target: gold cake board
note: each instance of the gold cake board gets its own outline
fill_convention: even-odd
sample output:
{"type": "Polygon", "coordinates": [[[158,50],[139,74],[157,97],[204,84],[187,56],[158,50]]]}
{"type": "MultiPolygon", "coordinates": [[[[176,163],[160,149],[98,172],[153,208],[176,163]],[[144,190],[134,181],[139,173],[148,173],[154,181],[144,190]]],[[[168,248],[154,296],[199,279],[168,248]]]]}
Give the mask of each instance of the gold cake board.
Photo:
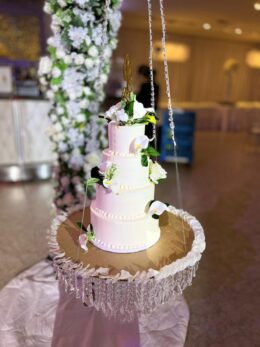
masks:
{"type": "MultiPolygon", "coordinates": [[[[93,268],[109,268],[109,275],[114,276],[118,274],[122,270],[128,271],[131,275],[135,275],[137,272],[148,271],[150,268],[158,271],[163,267],[176,261],[186,256],[191,249],[194,238],[194,233],[190,226],[182,219],[172,213],[166,212],[160,217],[160,222],[161,236],[159,241],[154,245],[146,250],[133,253],[114,253],[102,250],[93,245],[89,241],[88,246],[89,249],[87,253],[79,247],[78,238],[81,232],[76,223],[81,222],[83,210],[71,213],[65,221],[58,226],[57,233],[57,242],[61,252],[65,252],[65,257],[70,259],[74,262],[83,264],[84,267],[93,268]]],[[[90,222],[90,208],[86,207],[84,215],[84,225],[87,226],[90,222]]]]}

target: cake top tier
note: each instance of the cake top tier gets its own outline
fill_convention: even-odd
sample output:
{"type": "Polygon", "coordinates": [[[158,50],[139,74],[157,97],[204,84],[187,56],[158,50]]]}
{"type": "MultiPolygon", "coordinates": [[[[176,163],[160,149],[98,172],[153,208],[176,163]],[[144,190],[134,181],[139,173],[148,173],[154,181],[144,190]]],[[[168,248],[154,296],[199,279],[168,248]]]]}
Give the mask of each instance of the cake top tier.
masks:
{"type": "Polygon", "coordinates": [[[114,152],[124,153],[126,154],[131,153],[136,150],[133,147],[135,141],[142,140],[142,137],[144,137],[145,125],[149,123],[156,124],[156,119],[154,110],[151,108],[145,108],[142,103],[138,102],[134,93],[132,91],[127,98],[123,98],[123,100],[118,103],[110,108],[104,115],[104,117],[109,123],[108,127],[109,149],[114,152]]]}
{"type": "Polygon", "coordinates": [[[115,154],[127,155],[128,154],[135,153],[136,149],[135,148],[135,142],[139,139],[144,137],[145,129],[145,124],[135,124],[131,126],[119,126],[114,122],[110,122],[108,126],[108,130],[109,148],[115,154]]]}

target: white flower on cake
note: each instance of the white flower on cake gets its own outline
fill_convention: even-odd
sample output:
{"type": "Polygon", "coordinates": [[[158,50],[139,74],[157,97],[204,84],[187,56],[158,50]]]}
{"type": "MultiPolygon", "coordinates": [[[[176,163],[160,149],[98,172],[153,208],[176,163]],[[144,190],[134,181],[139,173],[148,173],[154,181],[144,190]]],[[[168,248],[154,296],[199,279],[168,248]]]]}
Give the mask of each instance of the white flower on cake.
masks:
{"type": "Polygon", "coordinates": [[[154,215],[159,216],[165,211],[169,211],[169,210],[168,206],[164,203],[159,201],[155,201],[150,205],[148,213],[151,215],[154,215]]]}
{"type": "Polygon", "coordinates": [[[99,166],[99,170],[102,174],[106,175],[104,174],[110,169],[113,164],[113,163],[109,161],[106,161],[102,162],[99,166]]]}
{"type": "Polygon", "coordinates": [[[167,173],[158,162],[154,162],[151,160],[150,159],[149,168],[149,176],[150,180],[156,184],[158,184],[158,181],[167,177],[167,173]]]}
{"type": "Polygon", "coordinates": [[[112,120],[116,119],[115,118],[115,115],[117,111],[121,110],[121,102],[117,103],[117,104],[112,106],[109,110],[105,112],[105,118],[112,120]]]}
{"type": "Polygon", "coordinates": [[[149,138],[145,135],[140,135],[142,136],[138,136],[133,142],[132,146],[133,151],[137,153],[141,152],[142,149],[146,149],[148,147],[149,143],[149,138]]]}
{"type": "Polygon", "coordinates": [[[87,252],[88,250],[87,244],[88,240],[87,236],[85,235],[87,234],[81,234],[79,237],[79,243],[81,248],[87,252]]]}
{"type": "Polygon", "coordinates": [[[116,180],[114,179],[116,171],[116,165],[113,163],[109,161],[104,161],[99,165],[99,169],[100,173],[104,176],[103,181],[103,186],[108,189],[109,189],[115,193],[116,194],[118,194],[120,189],[120,187],[116,180]]]}
{"type": "Polygon", "coordinates": [[[116,111],[115,116],[116,114],[116,119],[119,123],[121,121],[123,122],[127,122],[128,120],[128,116],[124,110],[123,109],[119,109],[121,110],[116,111]]]}
{"type": "Polygon", "coordinates": [[[85,252],[89,252],[88,251],[87,243],[95,238],[95,233],[94,233],[92,224],[89,224],[86,230],[85,226],[81,224],[83,223],[77,223],[79,227],[85,231],[85,233],[80,235],[78,239],[80,246],[85,252]]]}
{"type": "Polygon", "coordinates": [[[118,194],[120,189],[120,187],[118,183],[116,181],[107,179],[106,178],[103,180],[103,184],[105,188],[109,189],[116,194],[118,194]]]}
{"type": "Polygon", "coordinates": [[[153,108],[145,108],[142,103],[141,103],[136,100],[135,99],[134,106],[134,110],[133,108],[134,113],[133,114],[133,118],[136,119],[142,118],[147,114],[145,113],[151,112],[155,113],[153,108]]]}

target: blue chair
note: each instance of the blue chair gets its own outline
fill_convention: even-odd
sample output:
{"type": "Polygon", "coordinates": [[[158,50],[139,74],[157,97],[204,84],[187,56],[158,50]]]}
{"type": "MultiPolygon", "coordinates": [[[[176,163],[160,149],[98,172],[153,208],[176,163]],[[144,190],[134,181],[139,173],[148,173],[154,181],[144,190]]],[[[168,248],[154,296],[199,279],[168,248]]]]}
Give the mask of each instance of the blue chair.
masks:
{"type": "Polygon", "coordinates": [[[160,160],[168,162],[176,162],[192,164],[193,156],[193,147],[195,127],[195,120],[196,116],[195,112],[190,111],[174,110],[175,135],[176,143],[177,144],[176,149],[177,156],[175,156],[173,144],[171,136],[168,118],[168,111],[164,112],[163,117],[163,123],[161,128],[160,141],[160,160]]]}

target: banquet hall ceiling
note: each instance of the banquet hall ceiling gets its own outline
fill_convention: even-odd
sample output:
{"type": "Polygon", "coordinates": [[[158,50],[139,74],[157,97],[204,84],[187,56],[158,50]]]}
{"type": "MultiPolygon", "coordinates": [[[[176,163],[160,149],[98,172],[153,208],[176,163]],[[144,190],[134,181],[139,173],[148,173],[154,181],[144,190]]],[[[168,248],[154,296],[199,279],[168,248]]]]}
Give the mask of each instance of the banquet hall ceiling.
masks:
{"type": "MultiPolygon", "coordinates": [[[[253,10],[255,1],[249,0],[165,0],[164,4],[167,21],[168,30],[176,33],[200,36],[204,36],[210,38],[218,38],[230,40],[239,40],[260,42],[260,11],[253,10]],[[203,23],[208,23],[212,26],[210,30],[203,30],[203,23]],[[235,33],[236,28],[240,29],[235,33]]],[[[123,12],[125,13],[124,24],[128,26],[143,28],[148,26],[146,19],[147,17],[147,0],[123,0],[123,12]],[[133,15],[135,18],[133,22],[133,15]]],[[[154,27],[160,28],[160,13],[158,4],[159,0],[151,0],[153,7],[153,19],[154,27]]]]}

